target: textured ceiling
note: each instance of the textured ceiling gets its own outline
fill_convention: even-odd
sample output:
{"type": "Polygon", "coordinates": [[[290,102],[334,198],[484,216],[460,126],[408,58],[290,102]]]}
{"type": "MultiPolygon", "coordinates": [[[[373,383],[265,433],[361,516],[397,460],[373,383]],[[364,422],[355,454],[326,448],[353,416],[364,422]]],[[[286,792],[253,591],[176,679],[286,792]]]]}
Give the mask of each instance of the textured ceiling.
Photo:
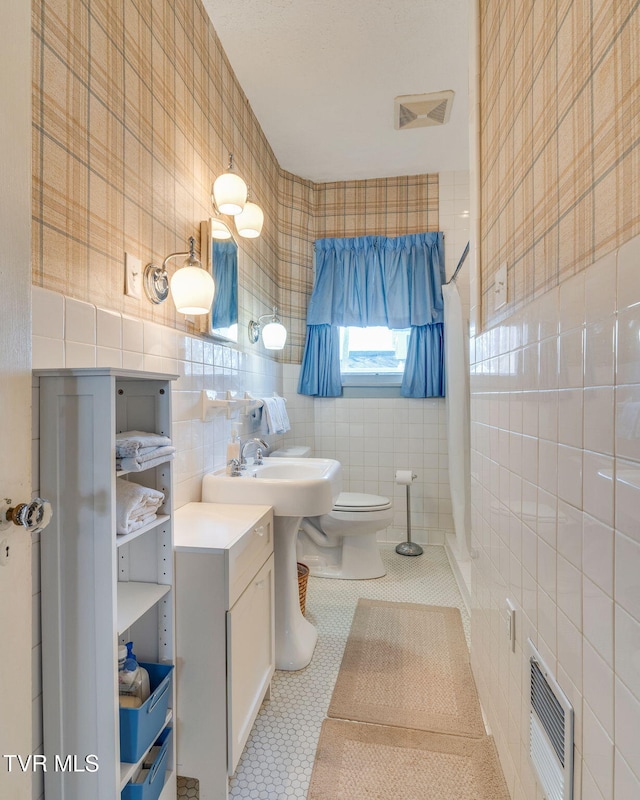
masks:
{"type": "Polygon", "coordinates": [[[203,0],[236,75],[281,166],[299,176],[320,182],[468,169],[468,0],[241,0],[203,0]],[[394,130],[394,97],[447,90],[455,91],[450,121],[445,126],[394,130]]]}

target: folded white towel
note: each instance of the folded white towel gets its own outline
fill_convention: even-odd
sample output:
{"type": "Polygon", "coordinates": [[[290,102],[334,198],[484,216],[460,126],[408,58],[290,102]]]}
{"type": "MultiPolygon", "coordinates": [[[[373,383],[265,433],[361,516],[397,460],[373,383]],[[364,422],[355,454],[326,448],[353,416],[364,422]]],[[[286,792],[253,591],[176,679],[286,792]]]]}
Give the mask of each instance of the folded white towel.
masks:
{"type": "Polygon", "coordinates": [[[175,447],[169,446],[163,446],[165,447],[145,448],[145,453],[134,457],[120,458],[116,458],[116,469],[127,471],[138,471],[152,467],[174,458],[175,447]]]}
{"type": "Polygon", "coordinates": [[[171,445],[171,441],[169,437],[154,433],[134,430],[125,432],[116,435],[116,454],[117,458],[134,457],[140,455],[142,451],[163,446],[171,445]]]}
{"type": "Polygon", "coordinates": [[[121,478],[116,478],[116,529],[119,534],[131,533],[149,522],[157,515],[157,511],[164,501],[164,494],[160,491],[125,480],[121,478]]]}
{"type": "Polygon", "coordinates": [[[286,410],[285,399],[281,397],[267,397],[262,399],[263,407],[263,419],[266,425],[266,433],[271,434],[279,434],[284,433],[290,430],[290,422],[286,410]]]}

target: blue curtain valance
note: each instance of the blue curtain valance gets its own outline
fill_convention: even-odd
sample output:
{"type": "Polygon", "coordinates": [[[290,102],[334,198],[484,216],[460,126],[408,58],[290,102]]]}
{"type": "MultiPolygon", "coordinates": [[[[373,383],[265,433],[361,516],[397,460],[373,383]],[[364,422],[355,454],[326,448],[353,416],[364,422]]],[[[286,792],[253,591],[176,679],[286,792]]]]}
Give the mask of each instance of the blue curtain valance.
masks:
{"type": "Polygon", "coordinates": [[[394,238],[374,236],[339,239],[322,239],[315,242],[316,274],[314,287],[308,310],[307,325],[326,324],[348,326],[385,326],[396,330],[443,321],[443,305],[441,287],[444,277],[443,239],[441,233],[421,233],[394,238]]]}
{"type": "Polygon", "coordinates": [[[339,364],[338,326],[383,326],[395,329],[412,328],[401,390],[403,396],[415,397],[444,396],[444,371],[442,354],[443,332],[443,303],[441,286],[445,279],[443,234],[439,232],[415,234],[393,238],[376,236],[335,239],[320,239],[315,242],[315,281],[307,316],[307,337],[299,384],[299,393],[315,396],[338,396],[342,392],[339,364]]]}

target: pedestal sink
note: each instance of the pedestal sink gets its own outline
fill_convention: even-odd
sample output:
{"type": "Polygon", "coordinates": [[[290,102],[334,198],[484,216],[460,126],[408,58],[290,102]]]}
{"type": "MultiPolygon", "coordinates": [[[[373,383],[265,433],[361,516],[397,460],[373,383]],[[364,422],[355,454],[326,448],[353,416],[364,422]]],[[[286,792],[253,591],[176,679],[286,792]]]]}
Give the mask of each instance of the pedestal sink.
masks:
{"type": "Polygon", "coordinates": [[[297,458],[266,458],[261,466],[248,465],[240,477],[231,477],[224,473],[213,473],[203,476],[202,502],[271,505],[274,511],[275,608],[275,651],[276,669],[297,670],[307,666],[311,659],[317,639],[317,630],[303,617],[299,606],[296,559],[296,537],[303,517],[316,516],[330,512],[341,489],[341,464],[333,459],[297,458]]]}

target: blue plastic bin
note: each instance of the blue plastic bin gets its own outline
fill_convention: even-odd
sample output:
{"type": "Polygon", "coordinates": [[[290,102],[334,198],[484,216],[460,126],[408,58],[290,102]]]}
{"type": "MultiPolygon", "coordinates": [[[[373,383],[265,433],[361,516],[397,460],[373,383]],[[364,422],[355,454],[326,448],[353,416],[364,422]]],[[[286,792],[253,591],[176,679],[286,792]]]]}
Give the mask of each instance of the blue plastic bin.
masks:
{"type": "Polygon", "coordinates": [[[167,727],[156,740],[155,744],[163,746],[151,767],[144,783],[138,784],[128,783],[121,792],[121,800],[157,800],[161,793],[164,785],[172,735],[172,727],[167,727]]]}
{"type": "Polygon", "coordinates": [[[134,763],[141,758],[145,751],[149,748],[164,726],[171,690],[171,673],[174,665],[139,663],[148,671],[151,694],[140,708],[119,708],[120,734],[120,761],[134,763]]]}

